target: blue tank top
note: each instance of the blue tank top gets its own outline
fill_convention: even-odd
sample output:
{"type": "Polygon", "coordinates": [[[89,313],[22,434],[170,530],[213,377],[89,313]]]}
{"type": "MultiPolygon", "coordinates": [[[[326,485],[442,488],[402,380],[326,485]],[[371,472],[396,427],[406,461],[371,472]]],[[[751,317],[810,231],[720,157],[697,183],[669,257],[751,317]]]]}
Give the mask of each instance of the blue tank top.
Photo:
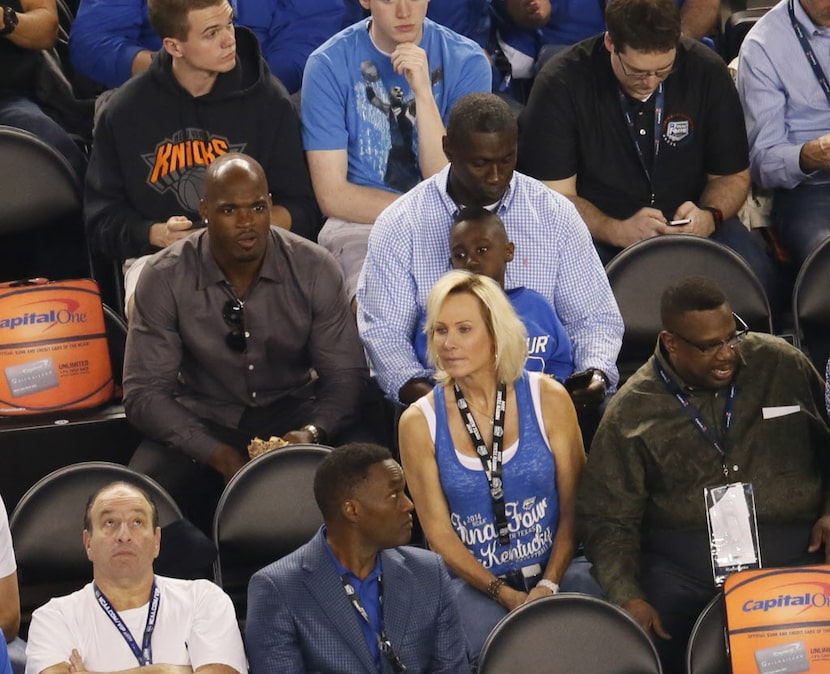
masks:
{"type": "Polygon", "coordinates": [[[452,525],[460,539],[480,563],[497,576],[538,562],[543,568],[547,563],[559,523],[559,510],[555,461],[538,424],[531,397],[528,373],[524,372],[514,386],[519,414],[519,437],[517,451],[503,467],[503,479],[507,514],[511,541],[509,547],[499,545],[494,522],[492,503],[487,480],[483,470],[469,470],[458,460],[449,430],[443,386],[439,385],[434,389],[436,424],[435,450],[441,485],[448,503],[452,525]]]}

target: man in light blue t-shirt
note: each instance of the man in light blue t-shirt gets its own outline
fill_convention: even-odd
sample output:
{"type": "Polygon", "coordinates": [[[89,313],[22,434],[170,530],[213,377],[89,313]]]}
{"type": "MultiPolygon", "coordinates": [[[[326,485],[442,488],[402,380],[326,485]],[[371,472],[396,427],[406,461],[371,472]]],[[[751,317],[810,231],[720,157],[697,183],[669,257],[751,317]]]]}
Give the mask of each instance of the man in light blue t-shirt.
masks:
{"type": "Polygon", "coordinates": [[[302,110],[303,138],[316,197],[328,221],[319,236],[319,242],[333,253],[343,267],[351,297],[365,256],[369,230],[380,212],[419,181],[438,172],[448,162],[441,146],[447,118],[454,103],[466,93],[491,90],[491,68],[483,51],[476,43],[424,18],[429,0],[399,0],[391,3],[378,0],[360,0],[371,16],[338,33],[310,55],[303,80],[302,110]]]}

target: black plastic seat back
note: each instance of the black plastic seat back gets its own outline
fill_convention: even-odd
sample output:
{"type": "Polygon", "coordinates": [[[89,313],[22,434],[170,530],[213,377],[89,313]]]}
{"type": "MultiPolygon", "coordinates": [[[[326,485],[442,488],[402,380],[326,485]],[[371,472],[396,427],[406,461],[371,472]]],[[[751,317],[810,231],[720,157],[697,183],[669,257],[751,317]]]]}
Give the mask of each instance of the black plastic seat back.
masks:
{"type": "Polygon", "coordinates": [[[797,344],[810,358],[819,371],[824,374],[827,361],[830,356],[830,237],[811,253],[803,263],[795,282],[793,294],[793,310],[797,344]]]}
{"type": "Polygon", "coordinates": [[[723,595],[719,593],[702,611],[693,628],[688,642],[686,660],[686,674],[730,674],[731,670],[728,652],[728,643],[725,624],[725,609],[723,595]]]}
{"type": "Polygon", "coordinates": [[[0,203],[4,204],[0,212],[0,235],[15,233],[35,229],[52,224],[74,215],[80,216],[82,200],[81,185],[68,161],[54,148],[31,133],[8,126],[0,126],[0,203]]]}
{"type": "Polygon", "coordinates": [[[657,336],[662,328],[659,305],[662,294],[667,286],[688,276],[699,275],[710,277],[719,283],[732,308],[754,331],[772,333],[771,314],[768,299],[758,278],[743,258],[729,248],[707,238],[683,234],[677,234],[646,239],[630,246],[618,254],[605,268],[625,325],[625,332],[618,362],[623,380],[647,360],[653,352],[657,336]]]}
{"type": "Polygon", "coordinates": [[[311,538],[323,522],[313,495],[313,480],[318,465],[330,451],[330,447],[311,444],[289,446],[266,453],[246,464],[228,483],[218,503],[214,519],[213,536],[218,553],[214,566],[214,580],[232,597],[240,619],[244,619],[247,602],[247,586],[251,575],[261,568],[297,549],[311,538]]]}
{"type": "Polygon", "coordinates": [[[600,599],[576,593],[561,593],[529,602],[512,611],[496,625],[483,646],[479,662],[478,674],[534,673],[539,674],[660,674],[662,670],[657,651],[648,636],[632,617],[621,608],[600,599]]]}

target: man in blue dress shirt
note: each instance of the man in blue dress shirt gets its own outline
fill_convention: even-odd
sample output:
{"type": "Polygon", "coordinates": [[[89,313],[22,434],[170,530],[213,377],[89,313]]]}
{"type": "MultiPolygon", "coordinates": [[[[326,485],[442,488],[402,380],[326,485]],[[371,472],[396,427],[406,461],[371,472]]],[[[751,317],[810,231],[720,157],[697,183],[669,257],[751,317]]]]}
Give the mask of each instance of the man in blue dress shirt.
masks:
{"type": "Polygon", "coordinates": [[[830,70],[830,4],[825,0],[780,0],[749,32],[740,51],[737,85],[744,111],[750,148],[750,170],[753,181],[765,188],[775,190],[773,204],[773,228],[781,245],[798,265],[830,234],[830,89],[826,75],[830,70]]]}
{"type": "Polygon", "coordinates": [[[394,672],[450,674],[469,672],[457,606],[444,563],[437,554],[405,545],[411,537],[413,502],[406,496],[403,470],[386,448],[371,444],[353,443],[334,450],[322,461],[315,474],[314,495],[326,524],[303,548],[257,572],[249,584],[246,639],[251,674],[302,674],[309,671],[324,674],[390,674],[394,672]]]}

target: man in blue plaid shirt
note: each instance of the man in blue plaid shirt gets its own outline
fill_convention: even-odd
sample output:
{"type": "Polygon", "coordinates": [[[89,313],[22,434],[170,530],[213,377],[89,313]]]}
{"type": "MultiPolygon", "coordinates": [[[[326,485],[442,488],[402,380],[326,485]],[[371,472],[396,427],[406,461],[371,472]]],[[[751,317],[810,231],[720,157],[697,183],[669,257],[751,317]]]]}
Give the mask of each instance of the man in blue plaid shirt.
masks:
{"type": "Polygon", "coordinates": [[[382,212],[371,231],[366,262],[357,286],[358,328],[377,379],[389,398],[407,405],[432,389],[431,370],[422,367],[411,343],[432,284],[450,268],[449,231],[456,213],[464,206],[482,206],[494,211],[503,219],[509,239],[515,243],[515,259],[505,273],[505,289],[523,286],[541,293],[558,313],[574,346],[574,363],[583,376],[571,394],[578,407],[596,407],[618,383],[616,363],[623,332],[623,321],[586,226],[570,201],[535,180],[515,171],[518,131],[515,118],[507,104],[493,94],[468,94],[452,109],[443,148],[451,164],[412,189],[382,212]]]}

